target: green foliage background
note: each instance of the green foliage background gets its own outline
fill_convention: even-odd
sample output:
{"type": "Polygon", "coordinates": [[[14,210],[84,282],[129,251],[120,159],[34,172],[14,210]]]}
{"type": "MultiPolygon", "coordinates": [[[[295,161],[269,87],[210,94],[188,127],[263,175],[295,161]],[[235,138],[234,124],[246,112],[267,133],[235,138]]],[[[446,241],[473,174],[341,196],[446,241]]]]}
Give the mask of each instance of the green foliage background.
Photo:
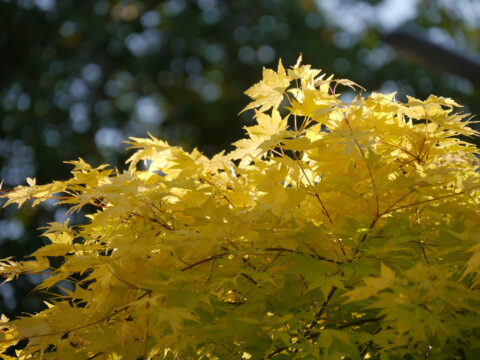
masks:
{"type": "MultiPolygon", "coordinates": [[[[342,27],[326,8],[327,1],[240,0],[222,1],[82,1],[2,0],[0,4],[0,133],[0,175],[6,188],[22,183],[27,176],[36,177],[39,184],[67,177],[68,166],[58,166],[63,161],[81,156],[94,165],[102,163],[122,164],[125,155],[121,141],[129,136],[144,136],[147,131],[188,149],[196,146],[209,156],[240,137],[248,116],[236,115],[247,104],[242,92],[259,78],[259,68],[281,57],[286,65],[292,65],[301,50],[306,63],[313,63],[327,72],[352,79],[369,89],[398,90],[400,99],[409,94],[424,99],[430,92],[454,98],[472,113],[479,113],[478,92],[468,81],[436,72],[411,59],[401,58],[380,40],[385,27],[365,20],[362,31],[352,32],[342,27]],[[142,102],[155,114],[140,120],[136,110],[142,102]]],[[[480,41],[470,0],[457,2],[453,10],[435,1],[418,1],[415,13],[407,22],[456,41],[456,45],[475,52],[480,41]]],[[[47,205],[33,209],[23,209],[20,215],[13,207],[2,210],[0,225],[0,254],[18,256],[28,254],[43,244],[36,229],[52,219],[61,219],[64,210],[47,205]]],[[[43,306],[38,298],[25,296],[40,279],[32,277],[1,288],[0,311],[9,315],[23,311],[35,311],[43,306]]],[[[345,14],[358,12],[358,5],[371,12],[379,9],[384,1],[343,1],[345,14]]],[[[71,221],[81,221],[81,215],[71,221]]]]}

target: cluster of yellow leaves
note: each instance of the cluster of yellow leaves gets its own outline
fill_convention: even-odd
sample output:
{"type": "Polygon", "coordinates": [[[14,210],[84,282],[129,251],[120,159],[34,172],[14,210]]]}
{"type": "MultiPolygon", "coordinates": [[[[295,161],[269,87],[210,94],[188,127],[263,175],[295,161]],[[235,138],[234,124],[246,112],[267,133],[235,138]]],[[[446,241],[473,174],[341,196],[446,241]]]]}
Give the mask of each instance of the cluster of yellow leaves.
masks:
{"type": "Polygon", "coordinates": [[[247,137],[235,143],[235,150],[208,158],[195,149],[190,153],[151,136],[146,139],[132,138],[129,143],[135,152],[128,161],[128,170],[122,172],[103,166],[93,168],[82,160],[73,161],[72,179],[41,185],[20,186],[6,194],[8,205],[33,199],[33,205],[54,197],[74,211],[89,207],[86,223],[79,225],[50,223],[43,235],[51,242],[31,255],[28,260],[0,262],[0,273],[9,281],[22,274],[41,273],[50,275],[38,287],[55,293],[40,313],[12,320],[2,319],[0,350],[8,360],[14,355],[6,349],[27,338],[29,343],[12,358],[24,359],[240,359],[301,359],[422,358],[435,355],[470,358],[480,349],[480,213],[477,147],[461,139],[477,135],[466,116],[454,111],[459,105],[452,100],[433,96],[424,101],[409,97],[407,104],[396,101],[393,94],[358,95],[352,102],[343,102],[336,86],[361,87],[348,80],[336,80],[302,63],[301,59],[287,71],[280,61],[277,71],[264,69],[263,79],[245,92],[253,100],[244,110],[254,109],[257,124],[246,128],[247,137]],[[73,290],[54,291],[64,281],[73,283],[73,290]],[[61,266],[52,266],[51,258],[63,258],[61,266]]]}

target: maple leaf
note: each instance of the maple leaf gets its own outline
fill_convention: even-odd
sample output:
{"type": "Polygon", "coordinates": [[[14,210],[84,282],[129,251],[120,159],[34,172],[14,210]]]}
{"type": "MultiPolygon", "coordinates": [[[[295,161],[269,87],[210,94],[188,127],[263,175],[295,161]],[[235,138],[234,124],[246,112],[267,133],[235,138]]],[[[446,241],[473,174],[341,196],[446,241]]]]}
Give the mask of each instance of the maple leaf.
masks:
{"type": "Polygon", "coordinates": [[[278,66],[277,73],[273,70],[265,68],[263,70],[263,78],[262,80],[245,91],[245,94],[255,100],[245,107],[240,113],[250,109],[260,107],[259,111],[264,112],[273,107],[275,110],[279,106],[283,99],[286,90],[290,84],[290,75],[288,77],[280,59],[278,66]]]}

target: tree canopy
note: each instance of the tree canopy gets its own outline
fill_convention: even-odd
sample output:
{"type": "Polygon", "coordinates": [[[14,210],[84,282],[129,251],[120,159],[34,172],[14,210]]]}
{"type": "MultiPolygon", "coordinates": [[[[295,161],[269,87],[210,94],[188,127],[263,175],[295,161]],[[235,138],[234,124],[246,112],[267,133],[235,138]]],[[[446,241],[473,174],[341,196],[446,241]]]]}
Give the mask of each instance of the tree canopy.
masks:
{"type": "MultiPolygon", "coordinates": [[[[2,0],[0,4],[0,64],[2,71],[0,82],[0,179],[3,183],[3,191],[24,183],[27,176],[42,184],[69,177],[69,165],[61,165],[63,161],[81,157],[94,166],[107,163],[120,167],[126,159],[124,140],[131,136],[144,137],[148,133],[191,151],[195,147],[208,157],[224,149],[231,150],[230,144],[242,136],[242,126],[252,124],[248,112],[236,115],[246,104],[241,94],[249,85],[258,81],[258,68],[271,65],[279,57],[287,64],[293,64],[301,51],[305,60],[338,77],[348,77],[372,91],[397,92],[397,99],[406,100],[406,94],[424,100],[431,93],[454,98],[472,113],[479,114],[478,91],[467,79],[437,71],[435,66],[425,64],[412,57],[405,57],[382,41],[384,35],[398,26],[413,25],[430,39],[474,57],[479,45],[479,12],[471,0],[445,1],[403,1],[399,2],[368,0],[331,1],[241,0],[222,1],[206,0],[133,1],[123,0],[74,1],[70,0],[2,0]]],[[[0,216],[0,253],[23,257],[45,244],[37,229],[52,221],[63,222],[67,217],[73,225],[83,220],[83,213],[70,215],[66,206],[53,207],[51,200],[31,209],[4,208],[0,216]]],[[[10,316],[24,312],[32,313],[44,307],[40,297],[27,296],[42,278],[37,276],[29,276],[0,286],[0,310],[10,316]]],[[[346,91],[345,96],[353,98],[353,92],[346,91]]]]}
{"type": "Polygon", "coordinates": [[[81,159],[69,163],[74,166],[71,178],[39,186],[34,179],[6,194],[7,205],[32,200],[34,206],[53,198],[69,206],[71,213],[89,207],[86,221],[80,225],[53,222],[43,230],[49,243],[21,261],[6,259],[0,263],[0,271],[8,282],[24,274],[42,274],[46,276],[36,290],[60,289],[51,293],[46,310],[10,321],[3,315],[0,345],[6,359],[94,359],[340,359],[474,359],[480,349],[479,295],[480,275],[480,178],[477,146],[457,138],[477,135],[468,116],[455,110],[460,106],[452,99],[431,95],[424,101],[411,97],[400,103],[392,94],[372,93],[366,97],[360,90],[352,101],[343,102],[340,88],[362,89],[352,81],[332,78],[299,61],[287,70],[280,61],[277,70],[263,69],[263,79],[245,92],[253,100],[243,111],[254,109],[255,124],[246,128],[247,136],[233,144],[235,149],[207,158],[196,149],[189,152],[156,138],[130,138],[129,145],[136,151],[129,157],[126,171],[104,165],[93,167],[81,159]],[[7,349],[25,339],[27,345],[14,354],[7,349]]]}

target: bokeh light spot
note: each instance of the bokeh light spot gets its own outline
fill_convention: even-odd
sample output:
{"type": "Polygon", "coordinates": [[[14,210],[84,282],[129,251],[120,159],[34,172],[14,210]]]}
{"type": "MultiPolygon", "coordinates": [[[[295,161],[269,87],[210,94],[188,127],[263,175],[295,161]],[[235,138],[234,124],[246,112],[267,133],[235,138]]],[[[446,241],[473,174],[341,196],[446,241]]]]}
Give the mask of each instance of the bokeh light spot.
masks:
{"type": "Polygon", "coordinates": [[[146,28],[150,28],[157,27],[161,22],[161,18],[160,14],[156,11],[155,10],[151,10],[144,13],[141,17],[141,21],[142,25],[146,28]]]}
{"type": "Polygon", "coordinates": [[[18,219],[14,218],[12,219],[8,219],[0,220],[0,243],[7,239],[16,240],[22,237],[24,233],[24,226],[18,219]]]}
{"type": "Polygon", "coordinates": [[[96,132],[95,137],[95,142],[98,148],[109,148],[117,150],[121,150],[124,144],[122,142],[126,139],[122,131],[118,129],[114,128],[106,127],[102,127],[96,132]]]}
{"type": "Polygon", "coordinates": [[[151,53],[159,49],[161,45],[162,39],[162,34],[160,30],[156,29],[148,29],[141,33],[133,33],[127,36],[125,42],[127,47],[134,55],[141,56],[151,53]]]}
{"type": "Polygon", "coordinates": [[[221,62],[224,58],[225,54],[225,52],[221,45],[217,44],[213,44],[208,46],[205,50],[205,57],[209,62],[213,63],[217,63],[221,62]]]}
{"type": "Polygon", "coordinates": [[[250,64],[254,62],[255,60],[256,55],[255,51],[251,46],[245,45],[238,50],[238,57],[241,62],[245,64],[250,64]]]}
{"type": "Polygon", "coordinates": [[[73,21],[67,20],[68,21],[64,22],[59,31],[60,34],[64,37],[68,37],[72,36],[75,32],[77,27],[75,23],[73,21]]]}
{"type": "Polygon", "coordinates": [[[41,10],[46,12],[54,10],[56,6],[56,0],[34,0],[35,5],[41,10]]]}
{"type": "Polygon", "coordinates": [[[323,25],[323,21],[322,17],[318,14],[317,13],[309,12],[305,17],[305,25],[311,29],[318,29],[323,25]]]}
{"type": "Polygon", "coordinates": [[[70,108],[69,113],[71,126],[74,131],[78,133],[85,133],[90,127],[89,109],[86,103],[80,102],[81,103],[76,103],[70,108]]]}
{"type": "Polygon", "coordinates": [[[202,99],[208,102],[213,102],[219,99],[221,95],[221,89],[217,84],[213,83],[208,83],[202,87],[201,91],[201,95],[202,99]]]}
{"type": "Polygon", "coordinates": [[[149,124],[158,125],[164,121],[164,112],[161,106],[153,98],[149,97],[143,97],[138,99],[135,105],[135,111],[138,118],[141,122],[149,124]]]}
{"type": "Polygon", "coordinates": [[[102,70],[100,66],[98,64],[94,63],[90,63],[86,65],[85,65],[82,70],[82,76],[89,84],[93,86],[97,86],[100,83],[102,75],[102,70]]]}
{"type": "Polygon", "coordinates": [[[250,38],[250,32],[246,27],[242,26],[239,27],[234,30],[234,38],[237,43],[242,44],[246,43],[250,38]]]}
{"type": "Polygon", "coordinates": [[[257,51],[257,57],[260,63],[265,64],[272,62],[275,58],[275,51],[271,46],[267,45],[262,45],[257,51]]]}
{"type": "Polygon", "coordinates": [[[19,111],[24,112],[28,110],[30,108],[31,104],[31,98],[28,94],[24,93],[23,93],[18,97],[16,106],[19,111]]]}

